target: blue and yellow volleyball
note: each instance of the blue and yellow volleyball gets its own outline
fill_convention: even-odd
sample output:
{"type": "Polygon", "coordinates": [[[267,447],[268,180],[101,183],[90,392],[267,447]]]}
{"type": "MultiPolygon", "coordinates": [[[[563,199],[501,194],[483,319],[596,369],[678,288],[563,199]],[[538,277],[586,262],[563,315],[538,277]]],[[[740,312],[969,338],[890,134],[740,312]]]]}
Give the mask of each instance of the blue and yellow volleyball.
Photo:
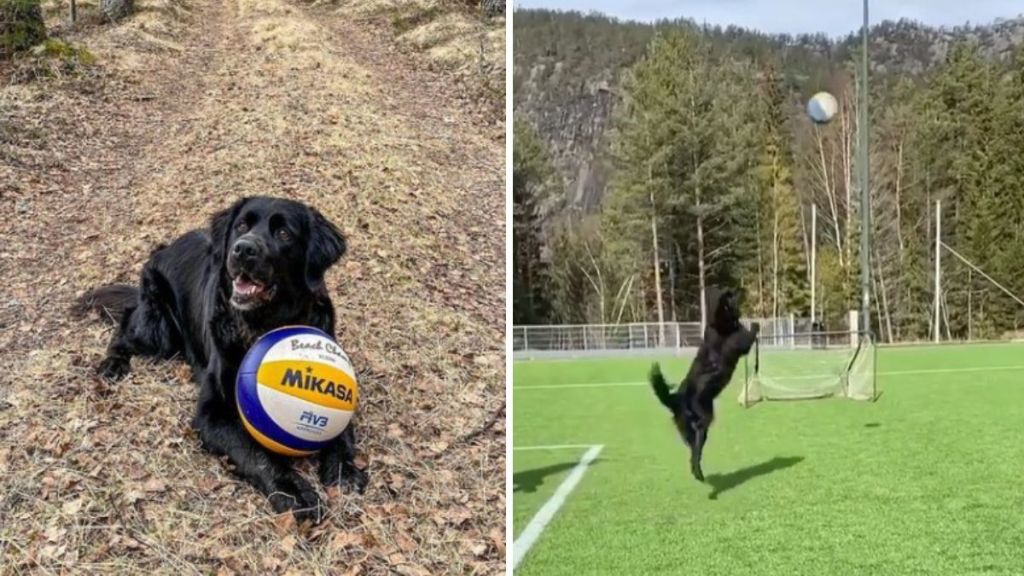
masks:
{"type": "Polygon", "coordinates": [[[257,442],[273,452],[290,456],[305,456],[317,452],[341,434],[349,424],[357,405],[358,389],[355,373],[347,355],[333,338],[319,329],[305,326],[293,326],[270,331],[258,340],[244,357],[236,380],[236,402],[244,426],[257,442]]]}

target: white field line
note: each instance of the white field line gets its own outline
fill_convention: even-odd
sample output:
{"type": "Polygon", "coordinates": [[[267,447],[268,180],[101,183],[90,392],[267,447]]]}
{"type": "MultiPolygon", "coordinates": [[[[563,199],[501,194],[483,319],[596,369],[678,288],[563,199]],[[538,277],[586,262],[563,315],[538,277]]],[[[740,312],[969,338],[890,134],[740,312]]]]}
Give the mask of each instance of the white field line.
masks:
{"type": "Polygon", "coordinates": [[[566,444],[564,445],[552,445],[530,446],[519,447],[517,446],[513,446],[513,451],[553,450],[572,449],[587,449],[595,447],[597,445],[587,444],[566,444]]]}
{"type": "MultiPolygon", "coordinates": [[[[590,445],[588,450],[558,487],[553,495],[549,498],[535,515],[513,543],[513,560],[512,569],[516,570],[530,549],[534,544],[573,490],[580,481],[589,466],[597,457],[603,449],[603,445],[590,445]]],[[[520,448],[521,449],[559,449],[564,446],[540,446],[520,448]]]]}
{"type": "MultiPolygon", "coordinates": [[[[973,373],[1017,371],[1024,371],[1024,365],[1008,366],[977,367],[957,368],[929,369],[889,371],[877,371],[877,376],[921,375],[934,374],[973,373]]],[[[627,382],[585,383],[521,386],[514,386],[512,391],[529,390],[587,388],[628,387],[650,385],[645,381],[633,381],[627,382]]],[[[782,376],[778,377],[791,380],[808,379],[816,379],[835,376],[835,374],[822,374],[818,375],[782,376]]]]}

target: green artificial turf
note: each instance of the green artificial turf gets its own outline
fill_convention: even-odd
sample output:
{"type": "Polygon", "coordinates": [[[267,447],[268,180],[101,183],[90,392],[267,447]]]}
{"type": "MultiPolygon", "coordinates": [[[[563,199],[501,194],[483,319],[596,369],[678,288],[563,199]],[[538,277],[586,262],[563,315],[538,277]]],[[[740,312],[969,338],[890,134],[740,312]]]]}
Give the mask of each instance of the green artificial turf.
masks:
{"type": "MultiPolygon", "coordinates": [[[[1024,344],[881,348],[877,354],[879,400],[874,403],[840,399],[759,404],[745,410],[735,401],[739,383],[734,381],[718,400],[718,417],[704,455],[705,485],[689,476],[686,451],[667,415],[644,382],[651,359],[633,359],[515,362],[513,404],[514,534],[516,538],[586,449],[521,450],[527,446],[603,444],[604,449],[516,571],[522,574],[640,574],[751,575],[1024,574],[1024,344]],[[634,386],[544,388],[552,385],[634,382],[634,386]]],[[[676,382],[683,372],[686,361],[668,358],[662,368],[676,382]]]]}

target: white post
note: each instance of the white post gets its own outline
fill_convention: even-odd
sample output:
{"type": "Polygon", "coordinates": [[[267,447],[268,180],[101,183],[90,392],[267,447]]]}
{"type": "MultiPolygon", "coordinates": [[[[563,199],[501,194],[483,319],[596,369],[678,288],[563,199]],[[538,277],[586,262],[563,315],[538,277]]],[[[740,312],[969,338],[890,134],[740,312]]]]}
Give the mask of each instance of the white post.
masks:
{"type": "Polygon", "coordinates": [[[934,324],[933,328],[934,342],[938,343],[940,340],[940,277],[941,239],[941,201],[937,200],[936,205],[935,252],[934,291],[934,324]]]}
{"type": "Polygon", "coordinates": [[[816,284],[816,204],[812,203],[811,260],[810,264],[811,272],[811,278],[810,295],[811,301],[810,305],[811,327],[811,331],[813,332],[816,319],[816,299],[815,301],[816,292],[815,288],[816,284]]]}
{"type": "Polygon", "coordinates": [[[790,348],[795,348],[796,341],[795,326],[795,313],[791,312],[789,315],[789,324],[790,344],[790,348]]]}
{"type": "Polygon", "coordinates": [[[851,348],[857,348],[859,341],[859,312],[856,310],[849,310],[849,332],[851,336],[851,348]]]}
{"type": "Polygon", "coordinates": [[[524,351],[529,349],[528,340],[528,333],[529,327],[523,327],[523,347],[524,351]]]}

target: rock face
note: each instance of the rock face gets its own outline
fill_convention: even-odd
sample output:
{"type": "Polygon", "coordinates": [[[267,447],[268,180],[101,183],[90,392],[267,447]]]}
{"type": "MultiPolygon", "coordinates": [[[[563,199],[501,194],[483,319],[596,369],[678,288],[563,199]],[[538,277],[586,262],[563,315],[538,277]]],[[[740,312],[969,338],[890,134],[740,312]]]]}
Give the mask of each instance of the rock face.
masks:
{"type": "Polygon", "coordinates": [[[111,20],[115,21],[125,17],[133,10],[134,4],[134,0],[101,0],[100,6],[103,13],[111,20]]]}
{"type": "MultiPolygon", "coordinates": [[[[609,128],[624,73],[641,57],[654,29],[649,25],[611,20],[606,17],[530,9],[516,11],[514,22],[516,47],[513,54],[514,114],[533,124],[551,155],[551,161],[565,184],[564,202],[551,204],[589,212],[598,208],[609,185],[612,170],[609,154],[609,128]]],[[[950,44],[963,39],[978,43],[982,55],[993,61],[1009,59],[1016,47],[1024,43],[1024,15],[980,26],[934,28],[910,21],[884,22],[872,27],[872,74],[876,77],[922,74],[943,61],[950,44]]],[[[750,50],[787,61],[784,71],[797,86],[840,70],[859,49],[859,35],[833,40],[821,35],[788,36],[762,35],[736,28],[703,30],[693,22],[679,21],[668,25],[688,27],[708,35],[715,45],[734,50],[750,50]]]]}
{"type": "Polygon", "coordinates": [[[39,0],[0,0],[0,59],[10,58],[14,54],[27,49],[45,40],[46,36],[46,31],[39,0]]]}

